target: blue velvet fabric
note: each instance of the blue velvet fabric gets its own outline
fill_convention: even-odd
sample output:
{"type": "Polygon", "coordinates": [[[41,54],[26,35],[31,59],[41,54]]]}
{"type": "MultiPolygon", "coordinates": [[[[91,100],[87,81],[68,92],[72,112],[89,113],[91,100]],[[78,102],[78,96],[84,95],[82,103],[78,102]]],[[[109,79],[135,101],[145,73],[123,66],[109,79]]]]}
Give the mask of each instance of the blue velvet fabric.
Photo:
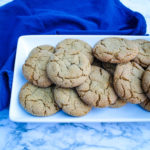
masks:
{"type": "Polygon", "coordinates": [[[114,35],[144,35],[146,31],[146,24],[145,20],[143,16],[137,12],[134,12],[127,8],[118,0],[16,0],[6,5],[0,7],[0,110],[7,106],[9,103],[13,74],[13,68],[16,48],[18,37],[22,35],[37,34],[92,34],[98,34],[107,35],[105,34],[114,35]]]}

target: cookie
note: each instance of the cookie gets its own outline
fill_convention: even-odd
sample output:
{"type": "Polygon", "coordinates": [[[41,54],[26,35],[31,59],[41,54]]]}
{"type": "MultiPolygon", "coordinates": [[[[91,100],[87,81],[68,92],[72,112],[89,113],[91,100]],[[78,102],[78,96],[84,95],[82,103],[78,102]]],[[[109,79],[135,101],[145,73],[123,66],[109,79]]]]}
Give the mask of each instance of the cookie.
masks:
{"type": "Polygon", "coordinates": [[[115,103],[117,97],[113,89],[112,84],[112,79],[109,73],[103,69],[97,66],[92,66],[91,73],[85,82],[76,88],[77,91],[81,99],[86,103],[92,106],[99,107],[106,107],[110,105],[111,104],[115,103]]]}
{"type": "Polygon", "coordinates": [[[143,75],[144,70],[141,66],[134,62],[128,62],[130,63],[122,64],[117,65],[114,75],[114,86],[115,90],[119,97],[123,98],[121,99],[126,99],[128,102],[136,104],[143,102],[145,99],[146,101],[146,96],[145,96],[141,86],[142,73],[143,75]]]}
{"type": "Polygon", "coordinates": [[[137,44],[133,41],[132,41],[125,39],[121,38],[117,38],[113,37],[114,38],[106,38],[102,40],[99,41],[95,46],[93,50],[93,53],[96,58],[104,62],[115,63],[124,63],[128,62],[133,59],[135,58],[138,53],[138,48],[137,44]]]}
{"type": "Polygon", "coordinates": [[[107,71],[112,75],[114,75],[115,70],[116,68],[116,64],[109,63],[105,62],[102,62],[101,64],[103,68],[107,71]]]}
{"type": "Polygon", "coordinates": [[[60,51],[78,51],[82,52],[86,57],[87,55],[88,60],[89,58],[90,63],[92,63],[94,58],[92,54],[92,47],[87,43],[81,40],[75,39],[66,39],[57,44],[55,51],[57,52],[60,51]]]}
{"type": "Polygon", "coordinates": [[[142,79],[142,86],[144,91],[149,98],[150,98],[150,66],[144,71],[142,79]]]}
{"type": "Polygon", "coordinates": [[[85,115],[91,110],[91,106],[89,106],[83,102],[81,100],[78,95],[74,89],[70,89],[60,88],[56,87],[54,90],[54,97],[56,102],[60,108],[62,108],[63,111],[68,114],[74,116],[81,116],[85,115]]]}
{"type": "Polygon", "coordinates": [[[138,44],[139,48],[139,52],[135,59],[134,60],[134,61],[144,67],[148,67],[146,66],[150,65],[150,41],[139,39],[134,41],[138,44]]]}
{"type": "Polygon", "coordinates": [[[32,83],[26,83],[22,88],[19,95],[20,103],[26,111],[33,115],[38,116],[48,116],[54,114],[59,111],[59,109],[57,105],[54,100],[54,97],[52,91],[52,87],[44,88],[40,88],[31,84],[32,83]]]}
{"type": "Polygon", "coordinates": [[[42,45],[33,49],[29,55],[29,56],[25,62],[22,69],[23,69],[23,73],[26,79],[33,84],[39,87],[49,87],[52,83],[47,76],[46,69],[47,64],[50,56],[54,51],[54,48],[52,46],[46,45],[42,45]]]}
{"type": "Polygon", "coordinates": [[[144,109],[148,111],[150,111],[150,99],[147,98],[144,102],[140,103],[140,106],[144,109]]]}
{"type": "Polygon", "coordinates": [[[116,102],[115,103],[110,105],[109,107],[114,108],[119,108],[127,104],[127,101],[122,99],[118,98],[116,102]]]}
{"type": "Polygon", "coordinates": [[[48,76],[52,82],[61,87],[68,88],[76,87],[77,86],[83,83],[87,78],[91,71],[91,67],[90,63],[88,59],[85,55],[80,52],[75,51],[71,51],[67,52],[63,51],[64,52],[57,52],[50,57],[49,62],[47,66],[47,72],[48,76]]]}

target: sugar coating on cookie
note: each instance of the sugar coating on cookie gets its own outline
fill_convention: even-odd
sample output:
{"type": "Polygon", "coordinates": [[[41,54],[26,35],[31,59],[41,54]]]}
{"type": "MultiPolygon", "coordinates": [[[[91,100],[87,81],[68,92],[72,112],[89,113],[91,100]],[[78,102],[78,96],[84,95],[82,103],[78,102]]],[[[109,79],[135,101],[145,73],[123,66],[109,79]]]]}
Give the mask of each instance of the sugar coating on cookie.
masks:
{"type": "Polygon", "coordinates": [[[86,57],[87,55],[88,60],[89,58],[90,63],[92,63],[94,58],[92,54],[92,48],[87,42],[77,39],[66,39],[58,43],[55,50],[56,52],[61,51],[78,51],[82,52],[86,57]]]}
{"type": "Polygon", "coordinates": [[[106,107],[110,105],[111,104],[115,103],[117,97],[113,89],[112,85],[112,81],[111,77],[109,73],[103,69],[97,66],[92,66],[91,71],[91,73],[84,83],[77,87],[76,89],[79,95],[84,102],[92,106],[99,107],[106,107]]]}
{"type": "Polygon", "coordinates": [[[23,73],[26,79],[33,84],[40,87],[47,87],[51,85],[52,83],[47,76],[46,69],[47,64],[50,56],[54,51],[54,47],[53,47],[49,45],[42,45],[35,48],[30,52],[29,56],[25,62],[22,69],[23,69],[23,73]]]}
{"type": "Polygon", "coordinates": [[[133,59],[135,58],[138,53],[138,48],[137,44],[133,41],[132,41],[125,39],[121,38],[117,38],[113,37],[114,38],[106,38],[102,40],[99,41],[95,46],[93,50],[93,53],[96,58],[104,62],[117,63],[124,63],[128,62],[133,59]]]}
{"type": "Polygon", "coordinates": [[[150,111],[150,99],[147,98],[144,102],[140,103],[140,106],[144,109],[148,111],[150,111]]]}
{"type": "Polygon", "coordinates": [[[150,98],[150,66],[144,71],[142,79],[142,86],[144,91],[149,98],[150,98]]]}
{"type": "Polygon", "coordinates": [[[146,96],[144,94],[141,83],[142,75],[144,71],[144,70],[141,66],[134,62],[128,62],[130,63],[122,64],[117,65],[114,76],[114,86],[115,90],[119,97],[124,98],[122,99],[127,99],[128,102],[136,104],[143,102],[145,99],[146,101],[146,96]]]}
{"type": "Polygon", "coordinates": [[[63,111],[68,114],[74,116],[81,116],[85,115],[91,110],[91,106],[89,106],[82,101],[81,100],[78,95],[76,91],[74,89],[70,89],[60,88],[56,87],[54,90],[54,97],[56,102],[60,108],[62,108],[63,111]]]}
{"type": "Polygon", "coordinates": [[[149,65],[150,65],[150,41],[139,39],[134,41],[138,44],[139,48],[139,52],[135,59],[133,60],[136,62],[141,65],[141,66],[146,67],[149,65]]]}
{"type": "Polygon", "coordinates": [[[87,57],[83,54],[79,52],[75,51],[70,51],[68,52],[57,52],[50,57],[49,62],[47,66],[47,72],[48,76],[52,82],[61,87],[70,88],[75,87],[83,83],[91,72],[91,66],[89,61],[87,57]]]}
{"type": "Polygon", "coordinates": [[[118,108],[122,107],[127,104],[127,100],[122,99],[118,98],[115,103],[110,105],[109,107],[114,108],[118,108]]]}
{"type": "Polygon", "coordinates": [[[40,88],[31,84],[32,83],[26,83],[21,89],[19,96],[20,103],[26,111],[33,115],[38,116],[48,116],[54,114],[59,111],[59,109],[57,105],[54,100],[54,97],[52,91],[52,87],[44,88],[40,88]]]}

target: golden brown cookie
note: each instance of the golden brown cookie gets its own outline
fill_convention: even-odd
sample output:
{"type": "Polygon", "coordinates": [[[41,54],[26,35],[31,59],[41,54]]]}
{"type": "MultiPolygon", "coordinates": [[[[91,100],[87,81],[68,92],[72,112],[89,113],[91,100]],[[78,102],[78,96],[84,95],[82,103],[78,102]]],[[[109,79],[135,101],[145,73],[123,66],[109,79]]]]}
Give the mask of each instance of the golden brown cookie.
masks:
{"type": "Polygon", "coordinates": [[[93,53],[96,58],[104,62],[115,63],[125,63],[130,61],[131,60],[135,58],[138,53],[138,48],[137,44],[133,41],[128,40],[126,39],[114,37],[110,38],[106,38],[102,40],[99,41],[95,46],[93,50],[93,53]]]}
{"type": "Polygon", "coordinates": [[[75,51],[71,51],[67,52],[63,51],[64,52],[58,52],[51,56],[49,60],[49,62],[47,66],[47,73],[50,80],[60,87],[69,88],[75,87],[83,83],[87,78],[91,71],[91,67],[90,63],[88,59],[85,55],[80,52],[75,51]]]}
{"type": "Polygon", "coordinates": [[[111,104],[115,103],[117,97],[113,89],[112,84],[112,79],[109,73],[103,69],[97,66],[92,66],[91,74],[89,76],[84,83],[77,87],[76,89],[79,95],[84,102],[92,106],[99,107],[106,107],[110,105],[111,104]]]}
{"type": "Polygon", "coordinates": [[[140,103],[140,106],[144,109],[148,111],[150,111],[150,99],[147,98],[144,102],[140,103]]]}
{"type": "Polygon", "coordinates": [[[127,101],[132,103],[137,104],[143,102],[145,99],[146,101],[146,96],[145,96],[141,86],[141,81],[142,75],[144,71],[142,67],[136,63],[134,62],[128,62],[130,63],[122,64],[117,65],[114,76],[114,86],[115,90],[119,97],[121,97],[123,99],[127,99],[127,101]]]}
{"type": "Polygon", "coordinates": [[[134,61],[144,67],[148,67],[146,66],[150,65],[150,41],[139,39],[134,41],[138,44],[139,48],[139,52],[135,59],[134,60],[134,61]]]}
{"type": "Polygon", "coordinates": [[[83,102],[81,100],[78,95],[74,89],[70,89],[60,88],[56,87],[54,90],[54,97],[56,102],[60,108],[62,108],[63,111],[70,115],[75,116],[81,116],[85,115],[91,110],[91,106],[89,106],[83,102]]]}
{"type": "Polygon", "coordinates": [[[79,51],[83,53],[88,58],[91,64],[93,62],[93,58],[94,58],[92,54],[92,47],[87,43],[81,40],[77,39],[66,39],[57,44],[55,51],[57,52],[60,51],[79,51]]]}
{"type": "Polygon", "coordinates": [[[150,66],[148,66],[148,68],[144,71],[142,79],[142,86],[144,91],[149,98],[150,98],[150,66]]]}
{"type": "Polygon", "coordinates": [[[39,87],[47,87],[51,85],[52,83],[48,78],[47,76],[46,69],[47,64],[50,56],[54,51],[54,47],[47,45],[42,45],[35,48],[30,52],[29,56],[25,62],[25,64],[23,66],[23,73],[26,79],[33,84],[39,87]]]}
{"type": "Polygon", "coordinates": [[[115,103],[110,105],[109,107],[114,108],[119,108],[127,104],[127,100],[125,100],[118,98],[115,103]]]}
{"type": "Polygon", "coordinates": [[[32,115],[39,116],[48,116],[56,113],[59,109],[57,105],[54,100],[54,97],[52,91],[52,87],[46,88],[40,88],[31,84],[32,83],[26,83],[22,88],[19,95],[20,103],[26,111],[32,114],[32,115]]]}

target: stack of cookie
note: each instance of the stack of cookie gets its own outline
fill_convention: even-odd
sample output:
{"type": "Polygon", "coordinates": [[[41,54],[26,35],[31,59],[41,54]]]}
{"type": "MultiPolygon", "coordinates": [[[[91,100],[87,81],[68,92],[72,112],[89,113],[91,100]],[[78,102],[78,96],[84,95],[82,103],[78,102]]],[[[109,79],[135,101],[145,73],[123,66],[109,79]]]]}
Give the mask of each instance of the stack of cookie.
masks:
{"type": "Polygon", "coordinates": [[[23,73],[25,77],[29,82],[23,86],[20,92],[19,97],[21,105],[30,113],[37,116],[48,116],[55,113],[61,109],[66,113],[73,116],[82,116],[88,113],[92,107],[97,107],[101,108],[110,106],[111,107],[120,107],[129,102],[136,104],[142,103],[140,105],[149,111],[150,100],[146,97],[150,96],[150,83],[149,79],[150,67],[144,72],[145,67],[150,66],[150,42],[142,40],[131,41],[126,39],[118,38],[107,38],[99,41],[93,48],[87,43],[83,41],[75,39],[66,39],[57,44],[56,48],[49,45],[44,45],[34,48],[29,55],[23,66],[23,73]],[[148,95],[146,96],[144,92],[148,95]]]}
{"type": "Polygon", "coordinates": [[[128,102],[132,103],[133,104],[139,104],[144,108],[149,111],[150,111],[150,101],[147,96],[150,96],[147,94],[150,86],[150,81],[148,78],[147,70],[148,70],[150,63],[150,42],[145,40],[133,40],[135,41],[119,38],[107,38],[98,42],[95,46],[93,50],[93,53],[95,57],[101,61],[102,61],[102,67],[108,71],[113,77],[113,83],[115,91],[118,97],[117,101],[110,107],[119,107],[124,105],[128,102]],[[145,71],[146,67],[148,69],[145,71]]]}

